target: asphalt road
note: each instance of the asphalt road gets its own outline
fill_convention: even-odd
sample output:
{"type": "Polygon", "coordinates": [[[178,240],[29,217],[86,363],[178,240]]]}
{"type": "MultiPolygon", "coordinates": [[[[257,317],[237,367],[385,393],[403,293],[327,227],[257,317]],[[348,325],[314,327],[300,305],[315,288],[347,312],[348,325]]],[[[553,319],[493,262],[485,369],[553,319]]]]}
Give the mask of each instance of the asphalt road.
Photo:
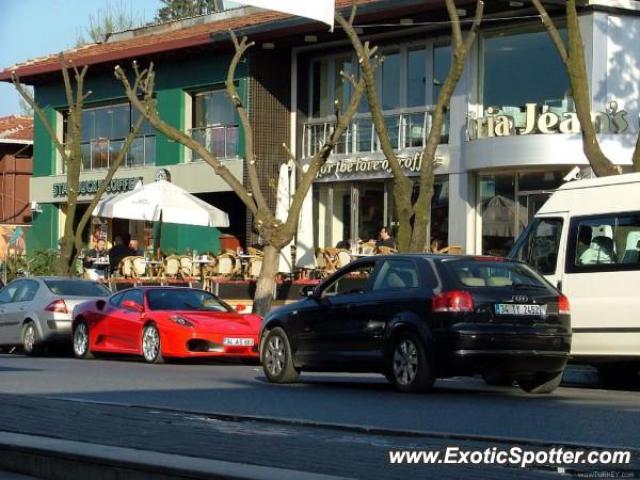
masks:
{"type": "Polygon", "coordinates": [[[615,391],[576,386],[559,388],[554,394],[542,396],[527,395],[516,388],[488,387],[479,379],[456,378],[437,382],[435,393],[419,395],[403,395],[392,390],[380,375],[343,375],[303,374],[300,383],[288,386],[266,384],[260,367],[225,363],[148,365],[134,359],[116,359],[84,361],[61,357],[31,358],[15,355],[0,355],[0,394],[15,394],[53,398],[171,408],[181,411],[273,417],[315,422],[440,433],[604,446],[639,447],[638,426],[640,422],[640,391],[615,391]]]}

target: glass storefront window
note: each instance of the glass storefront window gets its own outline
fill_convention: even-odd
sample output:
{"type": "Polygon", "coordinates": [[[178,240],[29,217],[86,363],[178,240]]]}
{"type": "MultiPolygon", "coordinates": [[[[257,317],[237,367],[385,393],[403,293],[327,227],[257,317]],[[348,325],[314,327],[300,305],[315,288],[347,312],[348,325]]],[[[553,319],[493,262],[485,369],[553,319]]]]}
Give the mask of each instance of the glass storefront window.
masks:
{"type": "Polygon", "coordinates": [[[401,65],[401,57],[399,52],[388,53],[384,54],[384,60],[382,65],[381,88],[382,106],[383,110],[393,110],[401,107],[400,87],[401,65]]]}
{"type": "Polygon", "coordinates": [[[358,235],[361,240],[366,241],[373,239],[377,239],[377,234],[380,228],[385,225],[384,199],[385,195],[385,184],[381,181],[371,181],[369,182],[362,182],[358,183],[358,235]]]}
{"type": "Polygon", "coordinates": [[[342,109],[344,110],[347,108],[352,92],[352,87],[350,82],[343,79],[341,72],[348,76],[355,73],[352,58],[350,55],[349,57],[341,58],[335,60],[334,75],[334,98],[339,101],[342,109]]]}
{"type": "Polygon", "coordinates": [[[516,238],[529,224],[533,219],[536,213],[548,199],[552,191],[563,184],[563,171],[550,171],[548,172],[525,172],[517,174],[491,175],[484,175],[480,177],[480,204],[479,208],[481,217],[482,231],[482,254],[505,256],[511,248],[516,238]]]}
{"type": "MultiPolygon", "coordinates": [[[[525,104],[530,103],[549,106],[552,110],[556,108],[560,111],[570,111],[572,107],[569,82],[564,65],[558,55],[555,48],[546,31],[498,33],[485,36],[483,43],[483,102],[485,109],[492,107],[513,118],[517,127],[525,126],[525,104]]],[[[566,30],[562,29],[560,34],[566,38],[566,30]]]]}
{"type": "MultiPolygon", "coordinates": [[[[223,88],[210,91],[193,94],[193,118],[191,136],[219,158],[230,158],[238,156],[238,144],[239,124],[236,111],[223,88]]],[[[194,151],[193,160],[200,158],[194,151]]]]}
{"type": "Polygon", "coordinates": [[[450,45],[444,45],[442,46],[438,46],[433,49],[433,89],[432,93],[433,97],[433,104],[436,104],[441,89],[448,74],[451,64],[451,49],[450,45]]]}
{"type": "Polygon", "coordinates": [[[517,233],[516,224],[519,216],[517,210],[519,206],[515,199],[515,175],[493,175],[480,177],[480,208],[482,219],[482,254],[505,256],[513,245],[514,238],[517,233]]]}
{"type": "Polygon", "coordinates": [[[408,51],[407,66],[407,106],[410,107],[426,106],[426,49],[422,47],[420,48],[412,49],[408,51]]]}
{"type": "MultiPolygon", "coordinates": [[[[393,181],[389,179],[373,179],[365,181],[324,183],[314,185],[313,191],[314,205],[315,245],[320,248],[335,246],[340,242],[355,239],[366,241],[376,239],[380,227],[387,226],[395,237],[397,230],[397,225],[393,203],[393,181]]],[[[432,204],[430,232],[432,238],[440,240],[443,246],[447,244],[449,211],[448,175],[436,176],[432,204]]]]}
{"type": "Polygon", "coordinates": [[[312,67],[312,107],[311,112],[313,117],[324,117],[330,114],[329,103],[329,74],[328,70],[329,62],[328,58],[312,62],[312,67]]]}
{"type": "MultiPolygon", "coordinates": [[[[131,108],[129,103],[88,108],[83,110],[81,147],[83,156],[82,166],[84,170],[99,169],[105,169],[109,167],[119,153],[124,144],[124,140],[139,117],[137,110],[131,108]]],[[[155,131],[151,125],[144,121],[138,135],[127,155],[125,166],[150,165],[155,165],[155,131]],[[148,144],[148,148],[139,150],[135,153],[137,143],[148,144]],[[136,157],[136,162],[131,162],[132,155],[136,157]]],[[[67,119],[65,115],[65,129],[64,133],[66,136],[66,125],[67,119]]]]}

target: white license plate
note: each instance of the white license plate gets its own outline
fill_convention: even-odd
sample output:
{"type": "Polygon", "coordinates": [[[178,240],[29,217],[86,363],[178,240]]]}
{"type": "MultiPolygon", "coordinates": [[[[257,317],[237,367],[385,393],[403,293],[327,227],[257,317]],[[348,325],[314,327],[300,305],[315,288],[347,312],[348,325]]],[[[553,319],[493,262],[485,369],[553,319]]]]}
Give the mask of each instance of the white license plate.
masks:
{"type": "Polygon", "coordinates": [[[223,340],[224,345],[231,346],[253,346],[254,344],[254,339],[252,338],[224,338],[224,342],[223,340]]]}
{"type": "Polygon", "coordinates": [[[542,316],[546,315],[546,305],[538,305],[516,304],[495,304],[495,310],[496,314],[501,315],[508,315],[531,316],[542,316]]]}

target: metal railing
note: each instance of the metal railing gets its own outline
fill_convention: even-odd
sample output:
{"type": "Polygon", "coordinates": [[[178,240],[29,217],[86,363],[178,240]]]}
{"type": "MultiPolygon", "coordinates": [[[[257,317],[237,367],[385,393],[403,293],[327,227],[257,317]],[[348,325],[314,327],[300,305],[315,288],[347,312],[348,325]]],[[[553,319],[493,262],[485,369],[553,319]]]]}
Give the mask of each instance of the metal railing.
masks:
{"type": "MultiPolygon", "coordinates": [[[[423,148],[432,124],[432,108],[421,107],[384,112],[384,119],[392,146],[394,150],[402,150],[408,148],[423,148]]],[[[333,155],[341,155],[376,152],[380,150],[380,142],[371,119],[371,114],[356,114],[348,128],[335,147],[333,155]]],[[[311,119],[305,122],[303,130],[303,157],[308,158],[316,154],[322,146],[335,127],[335,116],[316,119],[311,119]]],[[[447,114],[440,143],[448,143],[449,129],[449,115],[447,114]]]]}
{"type": "MultiPolygon", "coordinates": [[[[238,157],[239,126],[233,125],[217,125],[190,129],[191,137],[221,159],[238,157]]],[[[201,159],[196,152],[193,152],[193,160],[201,159]]]]}

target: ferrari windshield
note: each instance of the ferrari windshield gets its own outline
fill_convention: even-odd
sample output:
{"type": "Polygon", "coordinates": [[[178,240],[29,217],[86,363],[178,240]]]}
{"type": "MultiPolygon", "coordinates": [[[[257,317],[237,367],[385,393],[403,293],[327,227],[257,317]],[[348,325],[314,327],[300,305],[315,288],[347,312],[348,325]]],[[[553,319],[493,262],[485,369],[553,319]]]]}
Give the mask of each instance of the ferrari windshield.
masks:
{"type": "Polygon", "coordinates": [[[200,290],[169,288],[167,289],[155,289],[147,291],[147,301],[150,310],[169,310],[192,311],[206,311],[229,312],[234,311],[231,307],[212,294],[200,290]]]}

